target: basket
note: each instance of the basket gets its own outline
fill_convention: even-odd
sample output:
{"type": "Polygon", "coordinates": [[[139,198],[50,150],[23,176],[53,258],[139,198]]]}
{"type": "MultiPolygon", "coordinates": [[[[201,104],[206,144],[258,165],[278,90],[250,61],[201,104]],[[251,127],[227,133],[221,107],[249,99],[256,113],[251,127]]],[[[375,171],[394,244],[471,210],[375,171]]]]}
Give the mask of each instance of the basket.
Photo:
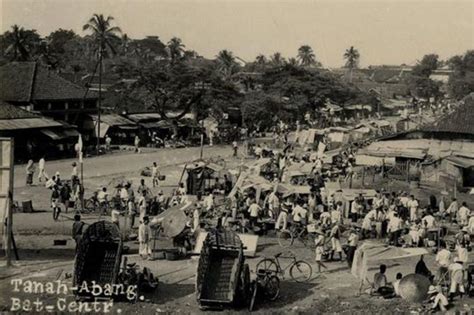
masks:
{"type": "Polygon", "coordinates": [[[159,175],[158,178],[159,181],[165,181],[166,180],[166,176],[164,175],[159,175]]]}

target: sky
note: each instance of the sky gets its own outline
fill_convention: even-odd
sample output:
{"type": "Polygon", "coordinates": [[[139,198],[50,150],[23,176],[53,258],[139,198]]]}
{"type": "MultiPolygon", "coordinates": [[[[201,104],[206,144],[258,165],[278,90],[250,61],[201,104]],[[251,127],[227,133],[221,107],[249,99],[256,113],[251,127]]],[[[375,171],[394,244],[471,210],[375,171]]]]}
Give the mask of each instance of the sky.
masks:
{"type": "Polygon", "coordinates": [[[193,49],[206,58],[214,58],[220,50],[227,49],[246,61],[253,61],[258,54],[270,55],[278,51],[285,57],[294,57],[301,45],[307,44],[312,47],[318,60],[328,67],[338,67],[344,64],[342,55],[346,49],[352,46],[359,50],[361,57],[361,66],[388,64],[415,64],[424,54],[437,53],[442,60],[474,48],[474,1],[469,0],[264,0],[72,0],[0,0],[1,33],[15,23],[29,29],[35,29],[44,36],[59,28],[74,30],[78,34],[85,35],[81,28],[94,12],[114,16],[116,25],[131,38],[142,38],[148,35],[157,35],[164,43],[174,36],[181,38],[187,49],[193,49]]]}

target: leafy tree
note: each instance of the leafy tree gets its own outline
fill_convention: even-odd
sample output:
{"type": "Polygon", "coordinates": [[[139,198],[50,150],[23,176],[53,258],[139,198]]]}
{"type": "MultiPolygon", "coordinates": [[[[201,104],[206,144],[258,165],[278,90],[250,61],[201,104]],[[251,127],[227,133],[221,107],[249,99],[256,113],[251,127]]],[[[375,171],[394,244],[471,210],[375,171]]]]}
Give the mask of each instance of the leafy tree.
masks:
{"type": "Polygon", "coordinates": [[[473,92],[474,92],[474,50],[469,50],[462,56],[455,56],[451,58],[448,62],[448,64],[453,71],[453,72],[450,76],[448,83],[448,89],[451,95],[456,99],[460,99],[473,92]]]}
{"type": "Polygon", "coordinates": [[[59,30],[53,31],[50,35],[45,38],[48,42],[48,47],[51,52],[55,54],[64,54],[65,52],[65,48],[64,48],[67,42],[73,39],[77,36],[74,31],[70,30],[65,30],[60,28],[59,30]]]}
{"type": "Polygon", "coordinates": [[[266,65],[267,61],[267,59],[263,54],[259,54],[261,55],[256,56],[255,63],[258,65],[262,66],[266,65]]]}
{"type": "Polygon", "coordinates": [[[114,18],[110,16],[106,18],[101,14],[94,14],[87,23],[83,27],[83,31],[92,31],[92,36],[97,45],[97,52],[107,56],[111,55],[115,55],[117,52],[116,47],[120,40],[118,35],[122,32],[120,28],[116,26],[111,26],[114,18]]]}
{"type": "Polygon", "coordinates": [[[439,60],[438,55],[434,54],[428,54],[423,57],[421,61],[420,61],[414,66],[410,76],[408,79],[408,83],[410,88],[411,94],[416,96],[425,98],[438,97],[442,94],[440,91],[441,84],[430,79],[430,75],[438,68],[439,60]]]}
{"type": "Polygon", "coordinates": [[[308,67],[317,65],[316,58],[316,57],[312,48],[308,45],[302,45],[298,50],[298,52],[297,57],[300,62],[302,66],[304,66],[308,67]]]}
{"type": "Polygon", "coordinates": [[[279,67],[284,65],[285,64],[285,60],[282,56],[280,52],[275,52],[271,57],[271,64],[274,66],[279,67]]]}
{"type": "Polygon", "coordinates": [[[416,64],[413,68],[412,73],[414,76],[429,77],[432,73],[432,72],[438,68],[439,60],[439,56],[435,54],[428,54],[423,57],[421,61],[416,64]]]}
{"type": "Polygon", "coordinates": [[[345,66],[345,67],[349,69],[350,73],[350,76],[349,80],[352,84],[353,70],[355,69],[359,66],[358,65],[360,57],[359,51],[352,46],[350,48],[346,50],[343,56],[346,61],[345,66]]]}
{"type": "Polygon", "coordinates": [[[10,31],[6,31],[3,36],[3,40],[2,47],[3,54],[11,60],[16,61],[23,61],[30,60],[35,53],[35,51],[39,45],[41,40],[39,35],[37,34],[36,30],[25,30],[24,28],[17,25],[13,25],[10,31]]]}

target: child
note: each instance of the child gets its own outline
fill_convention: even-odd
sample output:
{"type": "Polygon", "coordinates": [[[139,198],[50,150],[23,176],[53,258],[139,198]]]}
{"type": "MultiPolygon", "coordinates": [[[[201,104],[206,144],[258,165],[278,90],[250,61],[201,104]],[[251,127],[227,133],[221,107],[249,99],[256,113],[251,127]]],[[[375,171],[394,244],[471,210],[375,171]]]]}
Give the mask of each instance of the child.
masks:
{"type": "Polygon", "coordinates": [[[156,162],[153,162],[152,171],[152,179],[153,187],[154,187],[159,185],[159,181],[158,176],[159,178],[159,173],[158,169],[157,164],[156,162]]]}
{"type": "Polygon", "coordinates": [[[318,267],[318,271],[320,274],[321,270],[321,266],[322,267],[327,270],[327,266],[322,262],[322,258],[325,252],[324,250],[325,238],[323,232],[319,230],[318,230],[314,233],[318,234],[317,238],[315,240],[315,247],[316,245],[315,254],[315,260],[318,267]]]}

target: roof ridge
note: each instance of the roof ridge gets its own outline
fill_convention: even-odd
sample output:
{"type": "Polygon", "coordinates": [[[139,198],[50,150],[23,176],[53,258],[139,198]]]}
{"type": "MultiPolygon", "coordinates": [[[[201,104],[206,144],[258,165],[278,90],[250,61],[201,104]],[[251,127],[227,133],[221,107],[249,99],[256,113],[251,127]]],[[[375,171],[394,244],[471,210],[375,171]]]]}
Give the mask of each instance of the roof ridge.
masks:
{"type": "Polygon", "coordinates": [[[33,91],[35,82],[35,80],[37,69],[37,64],[35,61],[33,64],[33,69],[32,73],[30,89],[28,98],[28,102],[32,102],[31,101],[33,95],[33,91]]]}

